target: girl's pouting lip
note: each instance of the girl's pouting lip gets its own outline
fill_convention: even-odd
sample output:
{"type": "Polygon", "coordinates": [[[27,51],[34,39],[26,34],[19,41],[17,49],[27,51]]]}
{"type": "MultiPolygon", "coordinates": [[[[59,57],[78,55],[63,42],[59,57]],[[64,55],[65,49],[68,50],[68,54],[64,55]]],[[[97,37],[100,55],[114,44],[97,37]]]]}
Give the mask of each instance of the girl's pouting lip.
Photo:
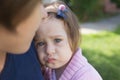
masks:
{"type": "Polygon", "coordinates": [[[51,58],[50,58],[46,61],[49,63],[51,63],[55,61],[57,59],[51,58]]]}
{"type": "Polygon", "coordinates": [[[56,59],[54,58],[47,58],[44,60],[48,63],[52,63],[55,62],[56,59]]]}

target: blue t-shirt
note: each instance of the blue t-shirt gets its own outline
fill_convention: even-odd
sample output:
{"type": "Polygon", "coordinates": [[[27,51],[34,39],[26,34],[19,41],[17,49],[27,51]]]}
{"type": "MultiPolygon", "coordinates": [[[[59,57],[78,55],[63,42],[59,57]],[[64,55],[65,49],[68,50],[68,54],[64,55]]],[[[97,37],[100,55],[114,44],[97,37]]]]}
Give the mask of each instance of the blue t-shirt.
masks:
{"type": "Polygon", "coordinates": [[[13,54],[9,54],[9,52],[6,57],[6,62],[3,70],[0,75],[0,80],[43,80],[42,72],[41,71],[39,61],[37,60],[35,47],[34,44],[35,43],[32,43],[30,49],[24,54],[17,55],[13,54]]]}

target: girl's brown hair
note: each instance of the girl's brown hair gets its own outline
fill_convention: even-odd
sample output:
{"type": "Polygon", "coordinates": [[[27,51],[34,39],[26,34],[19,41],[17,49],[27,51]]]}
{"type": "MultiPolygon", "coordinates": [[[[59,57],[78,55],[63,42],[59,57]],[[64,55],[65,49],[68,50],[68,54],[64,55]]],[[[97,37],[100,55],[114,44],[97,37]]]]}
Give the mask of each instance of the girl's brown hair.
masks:
{"type": "Polygon", "coordinates": [[[64,21],[65,25],[65,29],[67,33],[68,38],[70,46],[71,46],[71,49],[74,53],[76,51],[79,45],[79,43],[81,39],[80,40],[81,37],[79,36],[81,36],[79,31],[80,29],[78,20],[76,16],[75,15],[65,3],[61,1],[57,1],[46,5],[45,6],[47,10],[49,18],[55,17],[64,21]],[[64,13],[66,17],[65,19],[64,17],[62,18],[57,17],[58,8],[61,4],[65,5],[67,10],[68,11],[64,13]],[[50,7],[50,6],[54,7],[52,8],[47,9],[47,7],[50,7]]]}
{"type": "Polygon", "coordinates": [[[25,19],[29,16],[32,11],[39,2],[41,2],[41,0],[0,0],[0,27],[5,27],[7,29],[12,31],[15,30],[16,26],[25,19]]]}

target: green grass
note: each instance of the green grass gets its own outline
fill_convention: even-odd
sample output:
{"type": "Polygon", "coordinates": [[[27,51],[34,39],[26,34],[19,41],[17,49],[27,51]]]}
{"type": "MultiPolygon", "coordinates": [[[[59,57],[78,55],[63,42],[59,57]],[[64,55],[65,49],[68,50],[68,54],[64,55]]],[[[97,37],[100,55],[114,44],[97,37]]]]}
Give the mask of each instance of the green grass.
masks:
{"type": "Polygon", "coordinates": [[[120,34],[117,33],[120,33],[120,27],[119,29],[118,27],[117,32],[116,31],[114,32],[102,32],[97,34],[83,35],[81,36],[83,37],[81,47],[83,50],[83,55],[85,55],[90,63],[94,66],[101,75],[103,79],[104,80],[120,80],[120,34]]]}
{"type": "Polygon", "coordinates": [[[114,33],[119,34],[120,34],[120,24],[115,31],[114,32],[114,33]]]}

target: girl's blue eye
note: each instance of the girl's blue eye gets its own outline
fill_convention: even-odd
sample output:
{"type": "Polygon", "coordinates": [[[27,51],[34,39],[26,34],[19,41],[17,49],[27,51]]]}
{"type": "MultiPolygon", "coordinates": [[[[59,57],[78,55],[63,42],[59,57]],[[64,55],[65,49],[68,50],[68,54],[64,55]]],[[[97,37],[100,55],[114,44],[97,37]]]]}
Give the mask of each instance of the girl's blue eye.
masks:
{"type": "Polygon", "coordinates": [[[42,46],[46,44],[44,42],[40,42],[39,41],[38,46],[42,46]]]}
{"type": "Polygon", "coordinates": [[[62,41],[61,39],[55,39],[55,42],[58,43],[62,41]]]}

